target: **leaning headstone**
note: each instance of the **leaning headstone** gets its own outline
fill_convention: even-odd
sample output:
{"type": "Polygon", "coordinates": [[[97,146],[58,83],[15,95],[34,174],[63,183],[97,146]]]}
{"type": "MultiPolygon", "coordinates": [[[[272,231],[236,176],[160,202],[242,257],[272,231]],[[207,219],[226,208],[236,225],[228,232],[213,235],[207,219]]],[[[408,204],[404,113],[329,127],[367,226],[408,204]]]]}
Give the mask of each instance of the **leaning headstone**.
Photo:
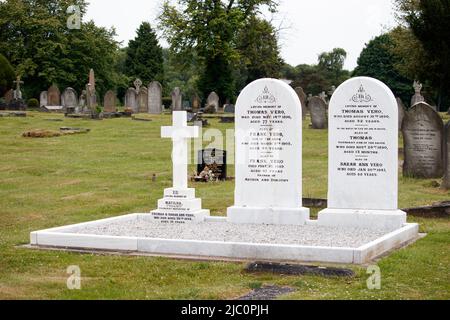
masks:
{"type": "Polygon", "coordinates": [[[228,209],[228,220],[232,223],[302,225],[309,219],[309,210],[302,207],[302,110],[300,102],[294,90],[288,85],[282,81],[273,79],[260,79],[249,84],[240,94],[236,104],[236,172],[235,205],[228,209]]]}
{"type": "Polygon", "coordinates": [[[188,189],[188,139],[199,137],[199,128],[195,126],[187,126],[187,113],[184,111],[173,113],[173,127],[163,127],[161,131],[163,138],[171,138],[173,142],[172,162],[173,164],[173,188],[164,190],[164,198],[158,201],[158,209],[151,212],[151,219],[156,222],[168,224],[202,223],[206,217],[210,215],[209,210],[202,210],[202,200],[195,198],[195,189],[188,189]]]}
{"type": "Polygon", "coordinates": [[[444,149],[443,147],[444,155],[444,177],[443,181],[442,188],[448,190],[450,189],[450,121],[446,124],[445,128],[444,139],[444,149]]]}
{"type": "Polygon", "coordinates": [[[138,99],[139,109],[139,113],[148,113],[148,91],[146,87],[141,87],[139,92],[138,99]]]}
{"type": "Polygon", "coordinates": [[[148,91],[148,112],[151,114],[160,114],[163,112],[162,99],[162,87],[160,83],[156,81],[154,81],[149,84],[148,91]]]}
{"type": "Polygon", "coordinates": [[[108,91],[107,91],[104,97],[104,112],[109,113],[114,113],[117,111],[116,102],[117,104],[116,100],[117,100],[115,92],[111,90],[110,90],[108,91]]]}
{"type": "Polygon", "coordinates": [[[126,93],[125,98],[125,109],[129,109],[130,110],[134,113],[138,113],[138,95],[135,88],[129,88],[126,93]]]}
{"type": "Polygon", "coordinates": [[[46,107],[48,104],[48,92],[46,91],[42,91],[40,94],[40,107],[46,107]]]}
{"type": "Polygon", "coordinates": [[[219,97],[215,92],[211,92],[207,99],[205,110],[208,113],[215,113],[218,111],[219,107],[220,98],[219,97]]]}
{"type": "Polygon", "coordinates": [[[421,93],[423,86],[420,82],[416,81],[414,81],[413,87],[415,91],[415,93],[411,100],[411,107],[418,103],[423,102],[425,102],[425,99],[421,93]]]}
{"type": "Polygon", "coordinates": [[[71,87],[65,89],[62,95],[63,107],[65,107],[66,110],[76,110],[74,109],[78,107],[78,99],[76,91],[72,88],[69,88],[71,87]]]}
{"type": "Polygon", "coordinates": [[[357,77],[344,82],[335,92],[330,102],[329,115],[329,175],[328,208],[319,214],[319,225],[338,227],[353,227],[370,228],[391,231],[402,228],[406,221],[406,213],[398,210],[398,111],[396,99],[390,89],[383,83],[375,79],[364,77],[357,77]]]}
{"type": "Polygon", "coordinates": [[[302,113],[303,119],[306,119],[307,111],[307,97],[302,87],[297,87],[296,86],[295,91],[300,100],[302,107],[302,113]]]}
{"type": "Polygon", "coordinates": [[[406,114],[403,123],[404,151],[405,156],[403,170],[404,176],[427,179],[436,178],[441,178],[443,174],[443,163],[442,144],[444,133],[444,125],[442,120],[438,113],[431,108],[428,104],[421,102],[412,107],[406,114]]]}
{"type": "Polygon", "coordinates": [[[198,157],[199,163],[197,166],[197,174],[200,175],[207,167],[210,172],[211,171],[213,176],[215,180],[221,180],[225,181],[227,178],[227,155],[226,151],[218,149],[207,149],[199,151],[198,157]]]}
{"type": "Polygon", "coordinates": [[[173,90],[172,95],[172,111],[182,111],[182,94],[180,88],[177,87],[173,90]]]}
{"type": "Polygon", "coordinates": [[[401,132],[402,126],[402,124],[405,116],[406,108],[403,103],[401,99],[400,98],[396,98],[398,107],[398,119],[399,129],[401,132]]]}
{"type": "Polygon", "coordinates": [[[55,85],[52,85],[48,90],[48,106],[61,106],[61,96],[59,88],[55,85]]]}
{"type": "Polygon", "coordinates": [[[319,129],[317,130],[326,129],[328,126],[327,111],[327,106],[325,102],[322,98],[318,97],[312,97],[309,102],[309,110],[311,114],[311,118],[312,126],[313,129],[319,129]]]}

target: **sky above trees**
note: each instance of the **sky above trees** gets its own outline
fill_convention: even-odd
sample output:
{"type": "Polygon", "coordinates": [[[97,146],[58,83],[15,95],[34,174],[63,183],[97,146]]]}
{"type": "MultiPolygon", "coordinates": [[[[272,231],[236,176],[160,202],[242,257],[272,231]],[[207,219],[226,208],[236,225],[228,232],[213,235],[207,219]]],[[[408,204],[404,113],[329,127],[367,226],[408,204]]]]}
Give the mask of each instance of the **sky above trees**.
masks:
{"type": "MultiPolygon", "coordinates": [[[[282,48],[281,53],[286,62],[292,65],[316,63],[319,53],[338,47],[345,48],[348,54],[344,68],[351,69],[356,67],[358,57],[366,43],[376,36],[395,24],[394,20],[392,0],[347,0],[343,1],[329,0],[280,0],[279,12],[273,17],[266,13],[266,17],[273,20],[273,25],[282,27],[280,42],[282,48]]],[[[129,0],[125,1],[93,0],[89,5],[86,18],[94,20],[97,25],[108,27],[115,26],[118,35],[116,40],[123,41],[123,45],[127,45],[129,40],[135,37],[137,29],[142,21],[147,21],[154,25],[160,10],[162,0],[129,0]]],[[[162,41],[163,47],[168,45],[162,41]]]]}

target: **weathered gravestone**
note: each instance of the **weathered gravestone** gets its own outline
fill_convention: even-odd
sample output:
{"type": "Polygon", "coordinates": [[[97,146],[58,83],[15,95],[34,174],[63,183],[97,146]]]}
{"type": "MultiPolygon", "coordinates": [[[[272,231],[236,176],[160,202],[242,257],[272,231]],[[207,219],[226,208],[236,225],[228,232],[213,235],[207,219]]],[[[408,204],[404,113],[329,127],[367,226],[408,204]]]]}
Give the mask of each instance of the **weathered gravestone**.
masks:
{"type": "Polygon", "coordinates": [[[423,102],[425,102],[425,99],[421,93],[423,86],[420,82],[416,81],[414,81],[413,87],[415,91],[415,93],[411,100],[411,107],[418,103],[423,102]]]}
{"type": "Polygon", "coordinates": [[[117,100],[115,92],[111,90],[110,90],[108,91],[107,91],[104,97],[104,112],[109,113],[114,113],[117,111],[116,104],[117,103],[116,100],[117,100]]]}
{"type": "Polygon", "coordinates": [[[201,107],[201,100],[199,96],[197,95],[199,94],[194,94],[192,98],[192,110],[193,112],[197,112],[201,107]]]}
{"type": "Polygon", "coordinates": [[[180,88],[176,87],[173,91],[171,97],[172,95],[172,111],[181,111],[182,109],[182,94],[180,88]]]}
{"type": "Polygon", "coordinates": [[[219,107],[220,98],[219,97],[215,92],[211,92],[207,99],[207,100],[205,108],[205,112],[210,113],[215,113],[218,111],[219,107]]]}
{"type": "Polygon", "coordinates": [[[176,224],[193,223],[199,223],[204,221],[205,217],[209,216],[209,210],[202,210],[202,200],[195,198],[195,189],[188,189],[188,139],[199,137],[199,128],[195,126],[187,126],[187,113],[184,111],[173,112],[173,127],[162,127],[162,138],[171,138],[173,142],[172,163],[173,161],[173,188],[164,190],[164,198],[158,201],[158,209],[151,212],[151,217],[155,222],[176,224]]]}
{"type": "Polygon", "coordinates": [[[61,96],[59,88],[55,85],[52,85],[48,90],[48,106],[61,106],[61,96]]]}
{"type": "Polygon", "coordinates": [[[48,92],[46,91],[42,91],[40,94],[40,107],[46,107],[48,104],[48,92]]]}
{"type": "Polygon", "coordinates": [[[129,109],[130,110],[134,113],[138,113],[138,96],[137,92],[135,88],[129,88],[126,93],[125,98],[125,109],[129,109]]]}
{"type": "Polygon", "coordinates": [[[400,132],[402,128],[402,124],[405,116],[406,108],[401,99],[400,98],[396,98],[397,103],[398,107],[398,125],[400,132]]]}
{"type": "Polygon", "coordinates": [[[445,128],[444,139],[444,149],[443,147],[444,155],[444,177],[443,181],[442,188],[447,190],[450,189],[450,121],[446,124],[445,128]]]}
{"type": "Polygon", "coordinates": [[[235,105],[231,104],[228,104],[224,105],[224,113],[230,113],[234,114],[235,112],[235,105]]]}
{"type": "Polygon", "coordinates": [[[200,174],[204,171],[206,167],[212,172],[217,180],[227,180],[227,155],[226,151],[218,149],[212,148],[214,149],[207,149],[199,151],[198,157],[199,163],[197,166],[197,173],[200,174]]]}
{"type": "Polygon", "coordinates": [[[87,106],[92,115],[97,113],[97,94],[96,90],[95,73],[93,69],[90,69],[89,76],[89,82],[87,86],[86,87],[86,98],[87,106]]]}
{"type": "Polygon", "coordinates": [[[8,90],[4,96],[5,102],[7,106],[14,98],[14,91],[15,90],[11,89],[9,90],[8,90]]]}
{"type": "Polygon", "coordinates": [[[139,109],[138,110],[139,113],[148,113],[148,91],[146,87],[141,87],[139,91],[138,98],[139,109]]]}
{"type": "Polygon", "coordinates": [[[302,107],[302,113],[303,119],[306,119],[307,111],[307,97],[302,87],[297,87],[296,86],[295,91],[300,100],[302,107]]]}
{"type": "Polygon", "coordinates": [[[68,87],[70,88],[66,88],[63,93],[61,98],[63,102],[62,104],[65,109],[68,110],[72,110],[74,111],[78,106],[78,99],[76,91],[72,88],[68,87]]]}
{"type": "Polygon", "coordinates": [[[302,110],[300,102],[294,90],[288,85],[282,81],[273,79],[262,79],[250,83],[241,93],[236,104],[236,176],[235,205],[228,209],[228,220],[233,223],[281,224],[304,225],[309,218],[309,210],[302,207],[302,110]]]}
{"type": "Polygon", "coordinates": [[[163,112],[162,99],[162,87],[160,83],[156,81],[154,81],[149,84],[148,91],[148,112],[151,114],[160,114],[163,112]]]}
{"type": "Polygon", "coordinates": [[[383,83],[375,79],[363,77],[357,77],[344,82],[335,92],[330,102],[329,115],[329,175],[328,208],[319,214],[319,224],[329,226],[341,226],[371,228],[391,231],[401,228],[406,222],[406,213],[398,210],[398,108],[396,100],[390,89],[383,83]]]}
{"type": "Polygon", "coordinates": [[[309,102],[309,110],[311,114],[311,118],[312,126],[313,129],[319,129],[317,130],[326,129],[328,126],[327,111],[327,106],[325,102],[322,98],[318,97],[312,97],[309,102]]]}
{"type": "Polygon", "coordinates": [[[405,156],[403,170],[404,175],[410,177],[429,179],[434,178],[441,178],[443,174],[443,162],[442,145],[444,130],[443,122],[438,113],[431,108],[428,104],[421,102],[412,107],[406,114],[403,123],[404,151],[405,156]]]}

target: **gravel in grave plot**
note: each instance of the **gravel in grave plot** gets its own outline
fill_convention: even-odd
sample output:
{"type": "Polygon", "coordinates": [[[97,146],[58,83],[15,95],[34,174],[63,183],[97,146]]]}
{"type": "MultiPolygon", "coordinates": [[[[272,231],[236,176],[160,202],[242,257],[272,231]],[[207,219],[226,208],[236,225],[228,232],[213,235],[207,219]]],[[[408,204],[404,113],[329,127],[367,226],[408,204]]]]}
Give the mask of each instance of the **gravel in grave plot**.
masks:
{"type": "Polygon", "coordinates": [[[374,230],[350,228],[337,228],[318,226],[296,226],[231,224],[224,222],[211,222],[199,224],[169,225],[155,223],[142,218],[133,220],[106,223],[101,225],[80,227],[69,233],[111,236],[116,236],[184,240],[189,240],[267,244],[336,247],[345,247],[356,248],[382,237],[386,232],[374,230]]]}

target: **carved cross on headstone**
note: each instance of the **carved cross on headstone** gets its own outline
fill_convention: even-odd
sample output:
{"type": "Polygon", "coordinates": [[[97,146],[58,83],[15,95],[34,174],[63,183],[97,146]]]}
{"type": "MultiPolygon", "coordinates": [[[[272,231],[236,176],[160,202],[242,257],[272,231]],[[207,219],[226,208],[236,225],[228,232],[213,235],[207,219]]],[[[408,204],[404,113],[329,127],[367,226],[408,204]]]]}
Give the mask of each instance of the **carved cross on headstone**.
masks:
{"type": "Polygon", "coordinates": [[[142,82],[140,79],[137,79],[134,81],[134,85],[136,89],[136,92],[139,93],[140,91],[140,89],[143,83],[142,82]]]}
{"type": "Polygon", "coordinates": [[[173,161],[173,188],[184,189],[188,189],[188,139],[199,137],[199,128],[196,126],[187,126],[187,111],[173,111],[173,127],[162,127],[161,134],[163,138],[171,138],[173,142],[172,163],[173,161]]]}
{"type": "Polygon", "coordinates": [[[19,75],[13,83],[17,84],[16,85],[16,90],[14,92],[14,99],[22,99],[21,84],[25,84],[23,83],[25,82],[21,81],[21,76],[19,75]]]}
{"type": "Polygon", "coordinates": [[[423,86],[419,81],[414,81],[414,82],[413,86],[416,94],[420,95],[422,90],[423,86]]]}

